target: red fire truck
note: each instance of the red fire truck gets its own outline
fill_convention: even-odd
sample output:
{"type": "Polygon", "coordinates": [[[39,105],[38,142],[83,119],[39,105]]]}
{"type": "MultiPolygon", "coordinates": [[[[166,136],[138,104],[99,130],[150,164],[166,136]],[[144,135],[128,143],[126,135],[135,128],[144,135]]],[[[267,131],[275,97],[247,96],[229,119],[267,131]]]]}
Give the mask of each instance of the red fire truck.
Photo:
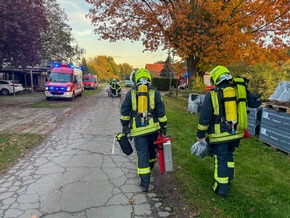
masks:
{"type": "Polygon", "coordinates": [[[98,87],[98,80],[96,75],[92,74],[84,74],[83,78],[84,80],[84,88],[87,89],[97,89],[98,87]]]}
{"type": "Polygon", "coordinates": [[[76,68],[75,69],[73,65],[65,65],[55,64],[53,68],[52,69],[48,82],[46,83],[45,90],[46,100],[50,100],[53,98],[63,98],[73,100],[77,95],[82,96],[84,89],[83,81],[82,76],[82,72],[81,70],[76,68]]]}

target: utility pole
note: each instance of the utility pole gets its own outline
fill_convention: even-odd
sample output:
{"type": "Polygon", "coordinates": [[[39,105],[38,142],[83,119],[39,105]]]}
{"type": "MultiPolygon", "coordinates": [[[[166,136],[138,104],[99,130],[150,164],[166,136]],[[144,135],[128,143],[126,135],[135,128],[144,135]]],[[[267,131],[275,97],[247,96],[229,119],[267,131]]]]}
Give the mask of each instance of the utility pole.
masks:
{"type": "MultiPolygon", "coordinates": [[[[170,96],[170,92],[172,77],[173,77],[173,73],[174,72],[169,72],[170,77],[169,88],[169,94],[170,96]]],[[[171,66],[172,71],[174,70],[173,66],[174,64],[174,60],[175,52],[176,51],[172,50],[172,68],[171,66]]]]}

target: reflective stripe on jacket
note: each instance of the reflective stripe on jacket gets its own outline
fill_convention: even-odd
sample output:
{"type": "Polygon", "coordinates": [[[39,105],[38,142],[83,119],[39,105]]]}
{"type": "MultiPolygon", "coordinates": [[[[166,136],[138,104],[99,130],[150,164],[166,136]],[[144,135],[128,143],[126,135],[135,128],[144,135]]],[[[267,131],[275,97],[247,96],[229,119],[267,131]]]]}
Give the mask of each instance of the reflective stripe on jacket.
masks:
{"type": "Polygon", "coordinates": [[[138,105],[137,100],[137,93],[136,88],[134,88],[126,94],[125,99],[121,107],[121,115],[120,119],[123,126],[130,124],[131,132],[131,136],[137,136],[146,135],[158,131],[161,127],[165,128],[167,123],[167,119],[165,114],[165,110],[163,101],[162,101],[160,92],[154,88],[149,87],[148,95],[149,109],[148,114],[150,114],[149,118],[147,121],[145,126],[141,126],[140,118],[137,113],[137,109],[138,105]]]}
{"type": "MultiPolygon", "coordinates": [[[[229,128],[224,121],[225,115],[220,112],[225,110],[223,110],[224,105],[220,105],[221,99],[217,89],[213,89],[208,93],[206,94],[201,112],[199,120],[197,135],[198,138],[204,138],[207,132],[208,134],[210,144],[211,143],[220,143],[228,141],[238,140],[244,137],[244,131],[237,130],[235,134],[229,133],[229,128]]],[[[231,84],[228,83],[218,88],[225,88],[231,84]]]]}
{"type": "Polygon", "coordinates": [[[111,82],[110,84],[110,88],[114,90],[117,89],[117,83],[115,82],[111,82]]]}

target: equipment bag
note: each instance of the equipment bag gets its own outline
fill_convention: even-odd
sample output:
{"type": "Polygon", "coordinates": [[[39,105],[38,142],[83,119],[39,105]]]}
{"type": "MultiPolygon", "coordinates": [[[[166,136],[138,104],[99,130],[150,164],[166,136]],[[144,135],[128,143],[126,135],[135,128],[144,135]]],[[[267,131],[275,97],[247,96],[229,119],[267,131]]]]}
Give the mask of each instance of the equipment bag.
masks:
{"type": "Polygon", "coordinates": [[[125,154],[129,156],[131,153],[132,155],[133,150],[128,138],[124,133],[120,133],[115,137],[117,141],[118,141],[123,152],[125,154]]]}

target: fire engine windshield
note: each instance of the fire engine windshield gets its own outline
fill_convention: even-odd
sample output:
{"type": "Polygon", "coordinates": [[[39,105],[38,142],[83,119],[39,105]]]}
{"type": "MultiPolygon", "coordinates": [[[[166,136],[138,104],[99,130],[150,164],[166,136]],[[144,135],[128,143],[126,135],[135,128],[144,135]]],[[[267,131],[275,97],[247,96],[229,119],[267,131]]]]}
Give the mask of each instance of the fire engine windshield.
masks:
{"type": "Polygon", "coordinates": [[[95,82],[95,78],[84,78],[84,81],[91,82],[95,82]]]}
{"type": "Polygon", "coordinates": [[[60,73],[59,73],[54,72],[50,74],[49,80],[50,82],[54,82],[63,83],[72,82],[72,74],[60,73]]]}

